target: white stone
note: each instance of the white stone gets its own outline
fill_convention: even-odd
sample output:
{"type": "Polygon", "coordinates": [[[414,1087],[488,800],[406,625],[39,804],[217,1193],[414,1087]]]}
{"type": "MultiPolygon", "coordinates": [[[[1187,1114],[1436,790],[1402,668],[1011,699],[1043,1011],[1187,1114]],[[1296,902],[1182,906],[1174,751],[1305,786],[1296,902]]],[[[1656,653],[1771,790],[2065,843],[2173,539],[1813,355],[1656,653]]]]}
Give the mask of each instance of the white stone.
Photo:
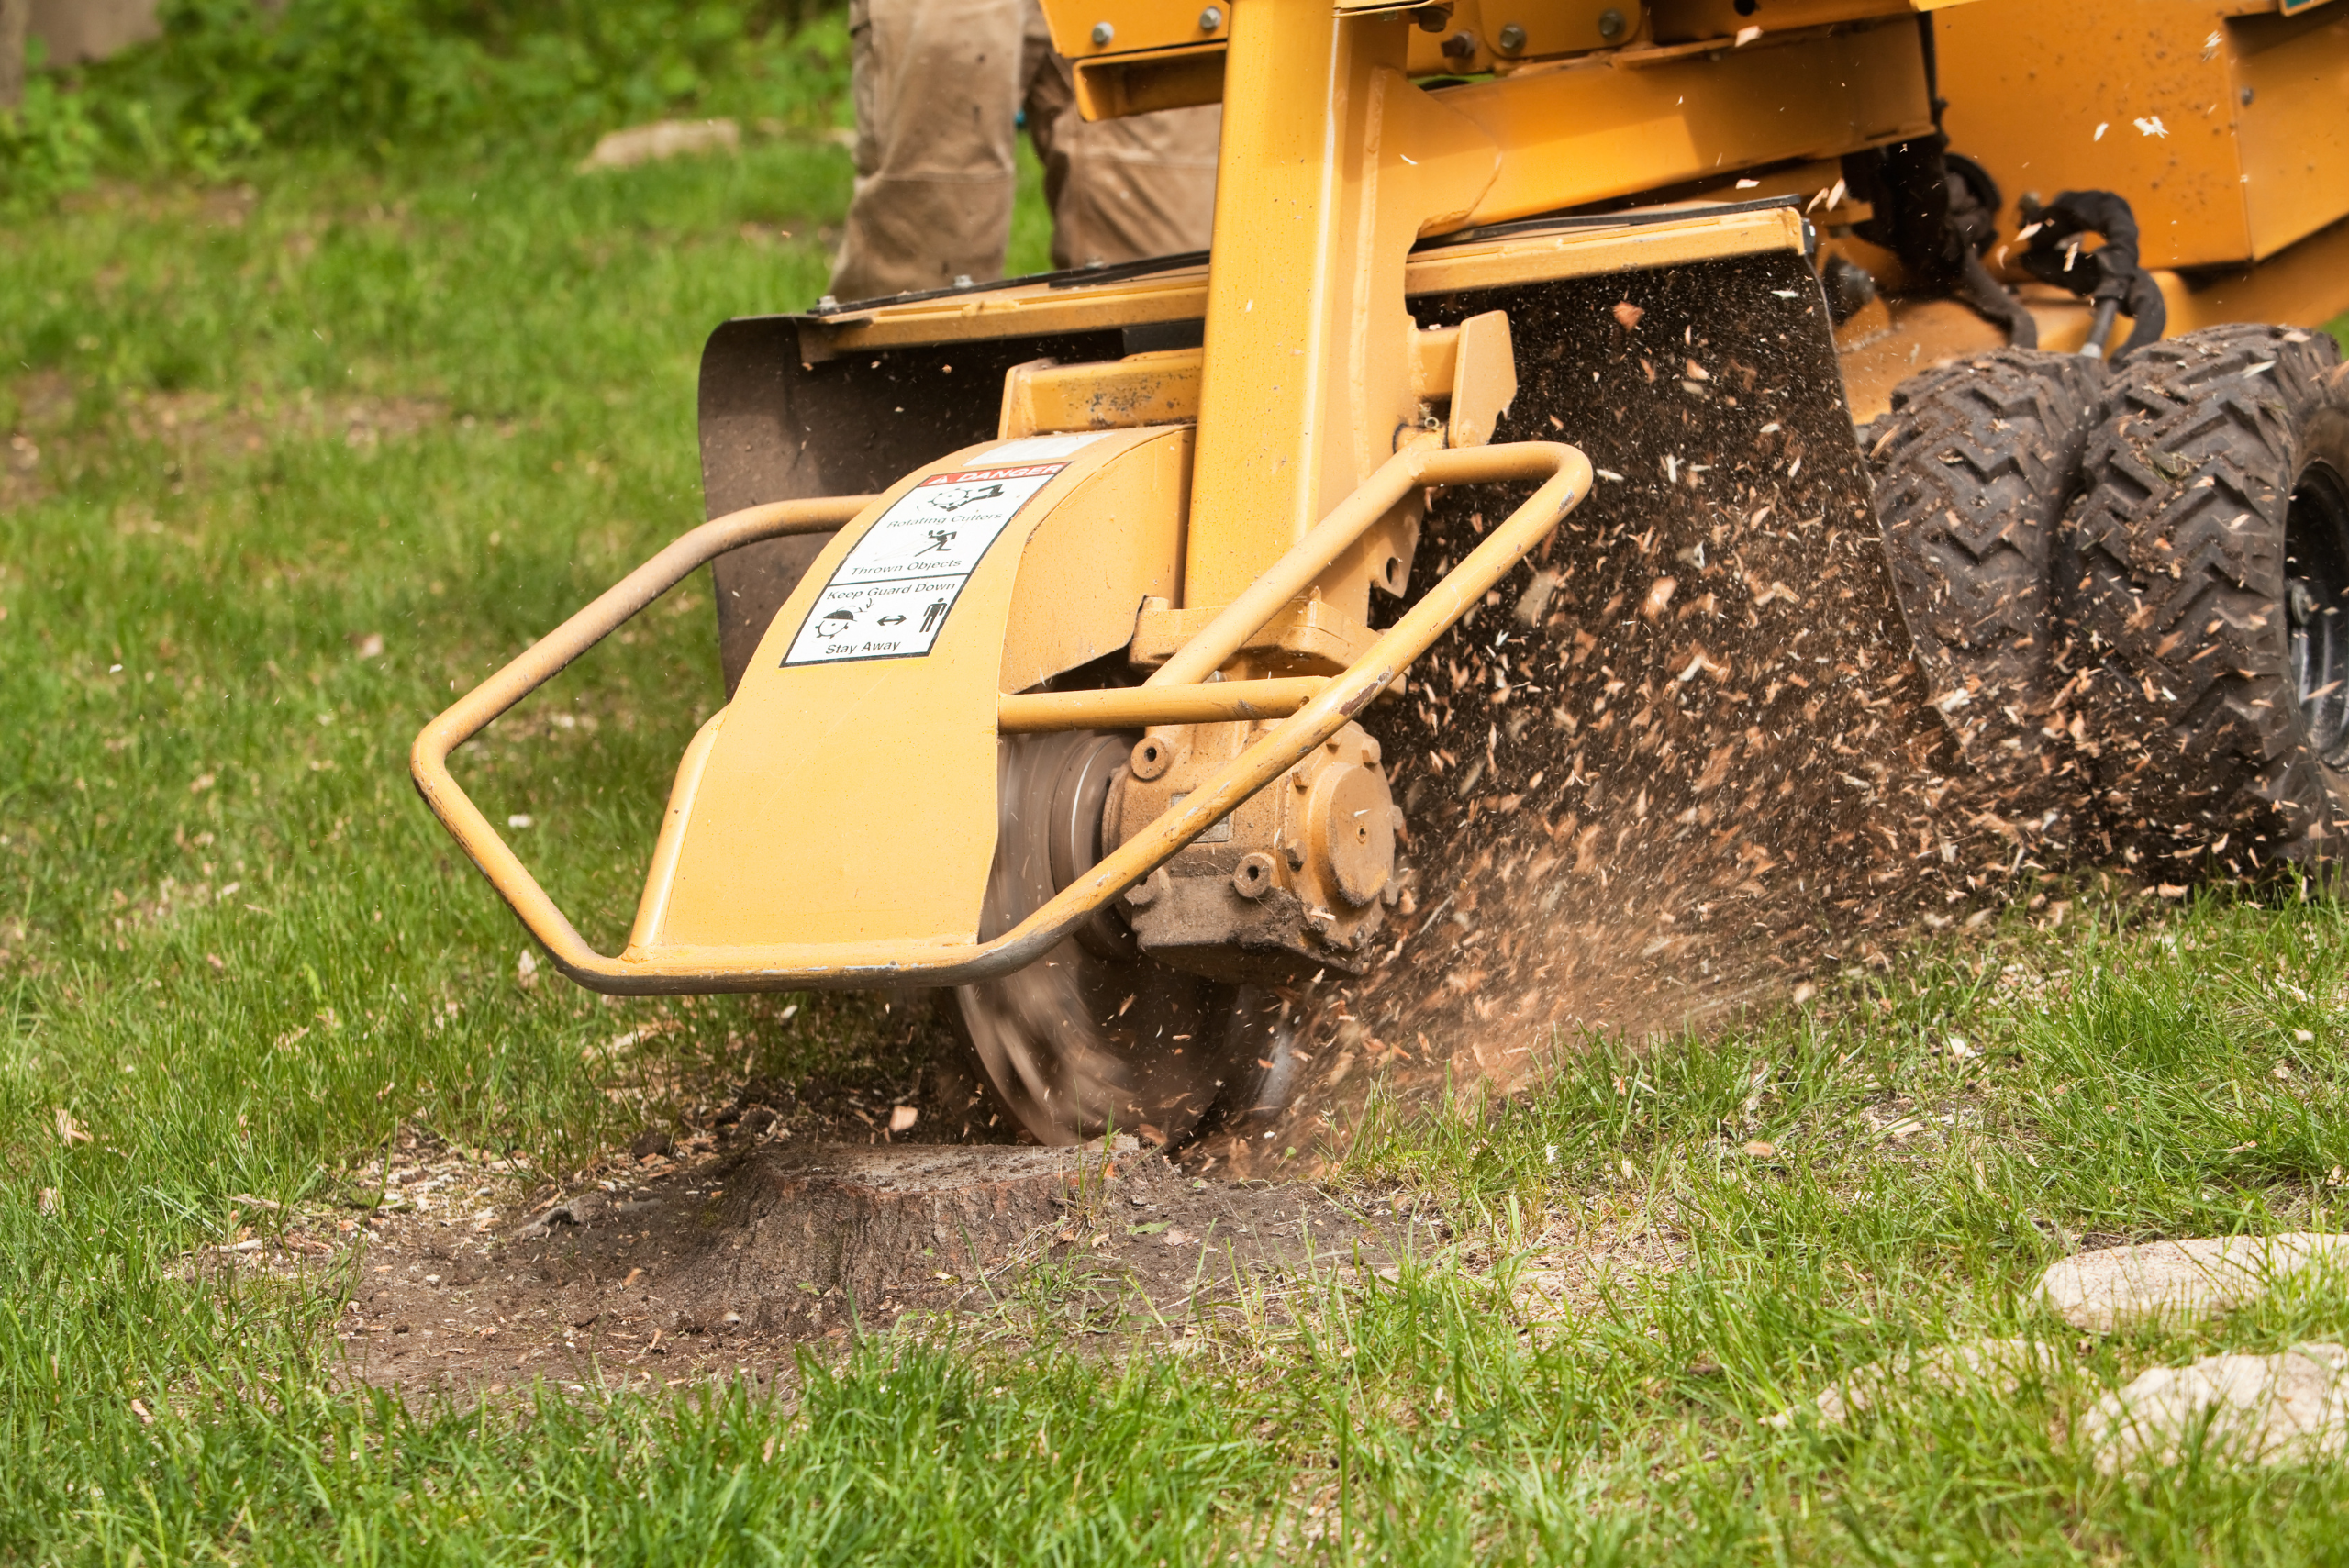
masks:
{"type": "MultiPolygon", "coordinates": [[[[1822,1423],[1840,1425],[1885,1405],[1903,1392],[1920,1390],[1945,1391],[1975,1387],[2004,1396],[2015,1393],[2027,1380],[2049,1380],[2063,1365],[2059,1352],[2052,1346],[2023,1339],[1993,1339],[1895,1354],[1855,1370],[1820,1392],[1812,1402],[1822,1423]]],[[[1791,1409],[1768,1418],[1769,1425],[1782,1429],[1794,1425],[1798,1410],[1791,1409]]]]}
{"type": "Polygon", "coordinates": [[[732,119],[718,118],[697,121],[665,120],[632,127],[605,134],[577,167],[580,172],[624,168],[680,156],[718,151],[732,153],[739,150],[741,133],[732,119]]]}
{"type": "Polygon", "coordinates": [[[2182,1368],[2155,1367],[2098,1403],[2081,1419],[2076,1435],[2096,1450],[2096,1465],[2106,1473],[2173,1464],[2196,1450],[2246,1463],[2282,1464],[2340,1458],[2349,1444],[2349,1351],[2334,1344],[2304,1344],[2280,1355],[2226,1354],[2207,1358],[2182,1368]]]}
{"type": "Polygon", "coordinates": [[[2036,1292],[2050,1308],[2076,1328],[2101,1333],[2155,1317],[2182,1321],[2232,1309],[2255,1299],[2319,1257],[2338,1253],[2349,1257],[2349,1235],[2295,1233],[2277,1236],[2194,1240],[2119,1247],[2080,1253],[2052,1265],[2043,1276],[2036,1292]]]}

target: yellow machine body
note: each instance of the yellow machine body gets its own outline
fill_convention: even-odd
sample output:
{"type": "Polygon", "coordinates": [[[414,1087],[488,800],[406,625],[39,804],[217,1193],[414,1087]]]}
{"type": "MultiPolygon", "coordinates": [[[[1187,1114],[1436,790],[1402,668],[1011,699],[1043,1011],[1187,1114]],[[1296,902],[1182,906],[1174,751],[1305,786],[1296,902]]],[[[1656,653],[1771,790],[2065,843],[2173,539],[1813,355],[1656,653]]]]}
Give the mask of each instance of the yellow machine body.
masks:
{"type": "MultiPolygon", "coordinates": [[[[1088,115],[1224,103],[1213,253],[1202,260],[952,291],[729,327],[763,359],[705,384],[705,468],[717,517],[434,723],[415,750],[424,794],[567,973],[616,993],[979,982],[1036,961],[1113,904],[1172,922],[1169,872],[1270,880],[1302,902],[1293,950],[1363,976],[1363,998],[1419,960],[1380,926],[1382,906],[1492,907],[1526,875],[1574,881],[1575,897],[1423,983],[1484,1018],[1557,1025],[1525,977],[1635,972],[1675,1008],[1742,994],[1711,941],[1840,943],[1802,909],[1831,904],[1865,928],[1882,886],[1960,857],[1934,816],[1948,787],[1880,560],[1852,428],[1920,365],[2003,340],[1959,306],[1897,295],[1829,338],[1813,266],[1822,248],[1870,256],[1840,160],[1933,134],[1935,68],[1951,135],[2014,191],[2113,184],[2135,195],[2178,329],[2236,314],[2317,321],[2349,305],[2349,6],[2110,0],[2053,7],[2023,0],[1469,0],[1417,8],[1315,0],[1046,0],[1088,115]],[[683,761],[627,951],[607,957],[585,943],[449,776],[449,751],[662,590],[718,556],[723,597],[763,550],[786,584],[727,654],[731,696],[683,761]],[[991,917],[1005,738],[1079,730],[1139,738],[1132,777],[1179,781],[1135,792],[1099,855],[1037,909],[991,917]],[[1363,872],[1377,835],[1337,844],[1326,796],[1381,813],[1391,783],[1399,823],[1441,798],[1452,847],[1417,851],[1418,881],[1363,872]],[[911,542],[963,526],[928,500],[984,488],[987,541],[947,574],[908,565],[911,542]],[[1311,843],[1277,838],[1295,812],[1234,814],[1284,777],[1317,804],[1311,843]],[[1516,661],[1510,628],[1555,639],[1555,653],[1516,661]],[[1548,962],[1519,938],[1559,921],[1548,962]]],[[[2050,343],[2086,334],[2085,306],[2027,294],[2050,343]]]]}
{"type": "Polygon", "coordinates": [[[775,621],[697,768],[681,773],[631,941],[640,951],[972,939],[995,840],[996,700],[1126,646],[1141,602],[1178,596],[1191,432],[1176,427],[1013,440],[966,452],[907,477],[835,539],[775,621]],[[922,505],[924,497],[1037,484],[1008,525],[1024,533],[984,552],[965,580],[932,573],[830,584],[872,530],[910,516],[918,544],[967,524],[974,506],[942,510],[922,505]],[[941,621],[925,655],[890,656],[899,644],[874,639],[874,620],[897,619],[912,632],[933,612],[941,621]],[[853,603],[863,614],[825,647],[811,626],[831,603],[853,603]]]}
{"type": "Polygon", "coordinates": [[[2349,7],[2260,0],[2088,0],[2055,7],[2025,0],[1984,0],[1952,11],[1935,28],[1947,134],[2011,192],[2104,189],[2128,193],[2141,227],[2143,264],[2159,270],[2237,269],[2266,261],[2349,217],[2349,7]]]}

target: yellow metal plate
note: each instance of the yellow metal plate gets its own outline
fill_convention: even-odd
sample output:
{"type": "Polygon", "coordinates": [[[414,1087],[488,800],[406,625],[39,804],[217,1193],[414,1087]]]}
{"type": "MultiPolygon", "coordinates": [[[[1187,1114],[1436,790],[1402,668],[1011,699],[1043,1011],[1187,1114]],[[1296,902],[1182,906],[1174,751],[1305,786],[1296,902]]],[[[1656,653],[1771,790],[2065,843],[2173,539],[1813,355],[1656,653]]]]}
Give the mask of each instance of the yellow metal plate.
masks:
{"type": "MultiPolygon", "coordinates": [[[[1576,227],[1460,243],[1417,253],[1406,263],[1405,285],[1408,295],[1683,264],[1689,261],[1802,248],[1802,218],[1783,209],[1727,213],[1698,207],[1681,219],[1610,227],[1576,227]]],[[[1206,310],[1205,270],[1193,268],[1103,285],[1056,288],[1026,284],[980,296],[882,306],[807,330],[802,352],[822,358],[904,345],[1091,330],[1108,327],[1196,319],[1206,310]]]]}
{"type": "MultiPolygon", "coordinates": [[[[996,703],[1014,598],[1030,538],[1064,506],[1081,521],[1089,486],[1133,455],[1152,473],[1163,468],[1164,430],[1041,438],[972,448],[903,480],[828,547],[772,625],[699,764],[690,811],[655,862],[672,866],[666,886],[649,886],[638,939],[646,949],[736,948],[892,940],[973,940],[996,836],[996,703]],[[1060,464],[1016,511],[947,600],[925,653],[873,657],[866,638],[913,637],[941,592],[881,594],[907,578],[868,576],[860,563],[893,568],[904,556],[863,544],[885,528],[910,529],[914,495],[939,475],[1003,474],[1060,464]],[[865,622],[902,613],[907,622],[819,638],[815,629],[852,585],[873,590],[865,622]]],[[[907,535],[956,529],[955,512],[985,521],[983,500],[943,508],[907,535]]],[[[958,503],[994,480],[930,486],[958,503]]]]}
{"type": "Polygon", "coordinates": [[[1984,162],[2011,199],[2029,190],[2049,200],[2064,190],[2111,189],[2130,200],[2142,230],[2142,260],[2151,268],[2228,265],[2261,259],[2349,214],[2349,11],[2330,5],[2286,17],[2243,0],[2083,0],[2058,7],[2035,0],[1980,0],[1937,20],[1940,81],[1953,147],[1984,162]]]}
{"type": "Polygon", "coordinates": [[[1165,0],[1046,0],[1043,8],[1055,50],[1073,61],[1201,43],[1228,38],[1233,0],[1191,0],[1172,4],[1165,0]]]}
{"type": "Polygon", "coordinates": [[[1731,39],[1753,28],[1764,33],[1863,19],[1940,11],[1971,0],[1652,0],[1653,37],[1663,42],[1711,39],[1731,39]]]}
{"type": "Polygon", "coordinates": [[[1906,19],[1848,31],[1769,36],[1745,48],[1624,50],[1550,66],[1530,66],[1503,79],[1443,92],[1442,102],[1482,126],[1504,150],[1500,173],[1479,201],[1473,221],[1482,223],[1660,189],[1786,161],[1822,158],[1930,133],[1932,128],[1920,44],[1914,22],[1906,19]]]}

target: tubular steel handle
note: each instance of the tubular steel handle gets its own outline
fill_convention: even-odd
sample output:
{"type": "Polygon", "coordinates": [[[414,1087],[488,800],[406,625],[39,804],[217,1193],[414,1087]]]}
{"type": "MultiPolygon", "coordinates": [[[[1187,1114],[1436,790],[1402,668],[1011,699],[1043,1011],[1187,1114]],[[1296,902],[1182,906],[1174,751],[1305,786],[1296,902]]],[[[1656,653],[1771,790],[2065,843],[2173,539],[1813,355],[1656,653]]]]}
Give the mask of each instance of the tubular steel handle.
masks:
{"type": "Polygon", "coordinates": [[[1345,670],[1174,807],[1108,854],[1008,932],[987,942],[870,941],[707,948],[632,946],[617,959],[593,951],[447,774],[448,753],[711,556],[759,539],[840,527],[872,498],[787,503],[730,515],[685,536],[429,725],[413,748],[413,771],[425,798],[567,976],[597,992],[629,995],[873,986],[912,980],[933,985],[961,984],[1009,973],[1041,957],[1103,906],[1139,882],[1352,720],[1587,497],[1594,469],[1579,449],[1553,441],[1454,450],[1409,449],[1386,462],[1160,671],[1155,697],[1193,700],[1164,686],[1189,687],[1221,663],[1413,486],[1542,479],[1538,489],[1345,670]]]}
{"type": "Polygon", "coordinates": [[[454,780],[446,764],[451,752],[704,564],[737,548],[778,537],[830,531],[844,526],[878,497],[858,496],[795,500],[758,506],[724,515],[684,534],[433,719],[418,735],[411,750],[411,773],[424,801],[565,973],[612,963],[592,949],[454,780]]]}

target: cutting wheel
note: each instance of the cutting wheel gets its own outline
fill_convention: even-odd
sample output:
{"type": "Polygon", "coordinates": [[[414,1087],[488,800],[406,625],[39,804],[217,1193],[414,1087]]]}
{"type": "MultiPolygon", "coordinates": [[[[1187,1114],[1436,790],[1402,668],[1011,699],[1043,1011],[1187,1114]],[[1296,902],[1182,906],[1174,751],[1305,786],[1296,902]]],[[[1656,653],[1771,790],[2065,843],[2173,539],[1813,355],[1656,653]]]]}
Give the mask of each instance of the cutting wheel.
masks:
{"type": "MultiPolygon", "coordinates": [[[[1003,979],[956,988],[952,1012],[997,1100],[1038,1140],[1057,1145],[1096,1138],[1113,1129],[1167,1145],[1276,1109],[1285,1099],[1291,1062],[1282,1002],[1259,988],[1220,983],[1167,968],[1142,954],[1120,915],[1106,910],[1040,961],[1003,979]]],[[[1100,859],[1104,806],[1137,737],[1096,731],[1003,739],[998,762],[999,836],[982,917],[981,937],[989,940],[1014,926],[1100,859]]]]}

